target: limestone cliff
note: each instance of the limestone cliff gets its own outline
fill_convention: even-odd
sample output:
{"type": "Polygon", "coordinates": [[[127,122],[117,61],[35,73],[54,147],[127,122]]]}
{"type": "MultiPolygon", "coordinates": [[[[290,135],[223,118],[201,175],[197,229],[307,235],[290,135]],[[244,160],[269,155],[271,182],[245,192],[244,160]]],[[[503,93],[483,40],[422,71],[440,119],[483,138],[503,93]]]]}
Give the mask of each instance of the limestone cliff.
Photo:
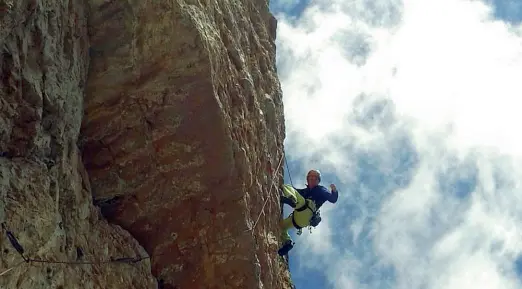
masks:
{"type": "Polygon", "coordinates": [[[145,1],[58,0],[54,1],[20,0],[0,0],[0,220],[2,227],[0,244],[0,288],[291,288],[286,265],[277,257],[279,209],[277,188],[282,182],[282,156],[284,129],[282,97],[275,66],[275,22],[265,0],[145,1]],[[8,238],[10,232],[24,248],[25,263],[8,238]]]}

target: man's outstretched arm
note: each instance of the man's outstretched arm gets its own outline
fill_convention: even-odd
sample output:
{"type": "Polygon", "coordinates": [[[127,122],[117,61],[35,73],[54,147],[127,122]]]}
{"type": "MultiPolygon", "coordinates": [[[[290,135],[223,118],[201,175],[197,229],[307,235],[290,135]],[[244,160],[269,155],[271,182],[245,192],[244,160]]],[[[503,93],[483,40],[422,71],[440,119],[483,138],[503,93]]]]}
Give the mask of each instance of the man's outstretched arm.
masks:
{"type": "Polygon", "coordinates": [[[327,200],[332,203],[336,203],[338,199],[338,192],[336,186],[333,184],[330,185],[331,191],[331,193],[328,193],[328,197],[327,200]]]}

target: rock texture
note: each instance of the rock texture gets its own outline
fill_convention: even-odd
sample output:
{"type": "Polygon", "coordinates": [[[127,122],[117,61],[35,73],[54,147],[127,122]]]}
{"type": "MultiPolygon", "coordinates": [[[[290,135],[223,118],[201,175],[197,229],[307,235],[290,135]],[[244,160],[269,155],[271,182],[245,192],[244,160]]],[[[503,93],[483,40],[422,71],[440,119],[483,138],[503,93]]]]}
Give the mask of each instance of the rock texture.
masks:
{"type": "Polygon", "coordinates": [[[279,231],[277,227],[280,213],[277,190],[282,181],[282,153],[284,134],[283,105],[275,65],[275,40],[276,21],[268,11],[266,0],[142,1],[61,0],[51,1],[23,0],[0,0],[0,223],[0,288],[291,288],[288,268],[277,256],[279,231]],[[24,257],[33,260],[25,263],[8,238],[10,231],[24,248],[24,257]],[[120,262],[134,257],[137,262],[120,262]]]}
{"type": "Polygon", "coordinates": [[[22,258],[8,240],[6,232],[11,232],[23,247],[26,258],[50,261],[97,262],[123,257],[146,256],[146,252],[130,234],[119,226],[109,224],[92,203],[89,180],[83,166],[80,153],[76,145],[81,125],[83,95],[88,63],[88,44],[85,7],[82,1],[71,0],[41,1],[4,1],[0,2],[0,176],[0,220],[3,228],[0,237],[0,271],[20,265],[0,277],[0,288],[154,288],[156,281],[151,273],[150,260],[146,259],[133,265],[119,263],[97,264],[59,264],[32,262],[19,264],[22,258]]]}
{"type": "Polygon", "coordinates": [[[281,184],[283,167],[279,166],[282,154],[284,132],[282,99],[275,66],[275,39],[276,22],[268,10],[268,1],[249,0],[241,1],[216,0],[200,1],[91,1],[90,16],[91,64],[86,88],[85,113],[82,129],[83,159],[91,181],[94,198],[110,221],[127,229],[152,256],[152,273],[168,288],[289,288],[285,265],[277,257],[279,231],[277,227],[280,211],[276,187],[281,184]],[[256,221],[266,200],[266,205],[253,232],[248,231],[256,221]]]}

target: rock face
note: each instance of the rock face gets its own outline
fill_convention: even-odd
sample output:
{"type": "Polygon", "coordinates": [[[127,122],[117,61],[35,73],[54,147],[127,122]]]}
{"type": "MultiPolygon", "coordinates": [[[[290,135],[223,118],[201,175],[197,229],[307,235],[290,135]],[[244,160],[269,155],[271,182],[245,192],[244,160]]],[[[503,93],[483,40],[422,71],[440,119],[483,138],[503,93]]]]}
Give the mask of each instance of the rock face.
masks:
{"type": "Polygon", "coordinates": [[[3,225],[0,241],[0,273],[18,264],[15,268],[0,276],[0,288],[291,288],[287,266],[278,257],[280,212],[277,189],[282,181],[282,154],[284,134],[283,104],[275,66],[275,20],[269,12],[267,1],[252,0],[158,1],[0,0],[0,195],[0,221],[3,225]],[[32,261],[25,263],[7,238],[7,232],[12,232],[24,248],[24,257],[36,260],[81,262],[76,264],[51,263],[32,261]],[[140,258],[138,262],[124,263],[116,258],[140,258]]]}
{"type": "Polygon", "coordinates": [[[267,1],[188,1],[136,1],[132,4],[122,1],[91,1],[90,14],[91,64],[86,88],[85,113],[82,129],[84,163],[90,177],[94,197],[108,219],[129,231],[152,256],[152,273],[169,288],[285,288],[284,268],[277,258],[279,209],[278,192],[270,185],[279,186],[282,180],[281,161],[284,132],[281,92],[275,69],[275,19],[269,14],[267,1]],[[266,199],[267,204],[253,233],[244,231],[252,228],[266,199]]]}
{"type": "Polygon", "coordinates": [[[89,180],[83,166],[80,153],[76,145],[81,125],[83,94],[88,63],[87,51],[88,44],[85,8],[81,1],[20,1],[0,1],[0,66],[1,72],[0,99],[0,220],[3,228],[0,237],[0,272],[19,265],[0,277],[0,288],[154,288],[156,281],[151,273],[150,260],[146,259],[133,265],[118,263],[96,264],[60,264],[33,262],[20,264],[22,258],[8,240],[6,232],[11,232],[23,247],[25,258],[49,261],[94,262],[105,262],[113,258],[147,256],[141,245],[127,232],[118,226],[109,224],[93,205],[89,180]]]}

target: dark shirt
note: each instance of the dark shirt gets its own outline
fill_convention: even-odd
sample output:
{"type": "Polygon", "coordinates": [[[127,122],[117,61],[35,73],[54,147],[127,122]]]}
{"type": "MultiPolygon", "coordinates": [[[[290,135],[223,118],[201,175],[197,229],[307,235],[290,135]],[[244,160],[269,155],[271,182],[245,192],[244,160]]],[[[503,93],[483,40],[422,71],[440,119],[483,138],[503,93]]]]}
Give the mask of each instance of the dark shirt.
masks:
{"type": "Polygon", "coordinates": [[[332,203],[336,203],[338,199],[338,191],[333,191],[330,193],[327,188],[321,185],[319,185],[311,189],[307,185],[307,187],[303,189],[299,189],[295,188],[305,199],[309,199],[313,200],[316,205],[316,209],[318,209],[327,201],[332,203]]]}

